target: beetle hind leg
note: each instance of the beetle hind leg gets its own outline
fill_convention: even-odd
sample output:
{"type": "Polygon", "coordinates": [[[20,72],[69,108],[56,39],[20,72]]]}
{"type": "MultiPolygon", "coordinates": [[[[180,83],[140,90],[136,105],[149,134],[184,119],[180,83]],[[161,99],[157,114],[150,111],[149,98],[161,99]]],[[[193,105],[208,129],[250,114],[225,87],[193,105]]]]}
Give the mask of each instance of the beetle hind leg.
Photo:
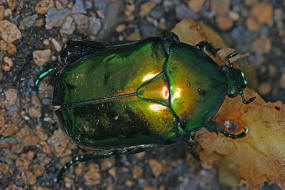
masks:
{"type": "Polygon", "coordinates": [[[75,157],[64,165],[58,172],[56,176],[56,180],[58,183],[61,179],[64,172],[68,170],[70,167],[79,162],[83,162],[91,160],[96,160],[108,158],[116,155],[127,154],[133,154],[137,153],[142,152],[149,148],[152,148],[159,145],[148,144],[150,145],[142,145],[120,149],[107,152],[96,152],[88,153],[84,155],[77,156],[75,157]]]}

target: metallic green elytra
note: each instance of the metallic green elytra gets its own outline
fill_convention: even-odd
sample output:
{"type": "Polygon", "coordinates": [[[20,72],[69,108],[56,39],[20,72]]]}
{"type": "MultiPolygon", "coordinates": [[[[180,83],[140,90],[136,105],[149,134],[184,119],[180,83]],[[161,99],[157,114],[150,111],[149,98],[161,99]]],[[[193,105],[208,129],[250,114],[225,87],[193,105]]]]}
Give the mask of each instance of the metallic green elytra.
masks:
{"type": "Polygon", "coordinates": [[[76,157],[61,170],[59,176],[75,162],[91,159],[105,158],[116,154],[137,152],[142,151],[149,147],[174,143],[178,141],[189,140],[195,131],[203,127],[215,132],[220,132],[231,138],[239,138],[246,135],[247,129],[242,133],[238,135],[229,134],[218,125],[210,120],[216,114],[224,100],[226,95],[232,97],[240,94],[244,103],[251,103],[254,99],[244,100],[243,90],[246,86],[244,75],[240,70],[234,69],[229,59],[237,54],[237,51],[227,57],[227,65],[220,67],[203,51],[207,51],[215,55],[216,51],[208,42],[200,42],[195,47],[178,41],[177,35],[171,34],[163,38],[153,37],[139,41],[112,43],[105,43],[76,40],[70,41],[62,54],[62,64],[55,69],[57,73],[53,99],[53,105],[61,107],[55,112],[69,136],[80,145],[102,149],[102,151],[89,153],[85,156],[76,157]]]}

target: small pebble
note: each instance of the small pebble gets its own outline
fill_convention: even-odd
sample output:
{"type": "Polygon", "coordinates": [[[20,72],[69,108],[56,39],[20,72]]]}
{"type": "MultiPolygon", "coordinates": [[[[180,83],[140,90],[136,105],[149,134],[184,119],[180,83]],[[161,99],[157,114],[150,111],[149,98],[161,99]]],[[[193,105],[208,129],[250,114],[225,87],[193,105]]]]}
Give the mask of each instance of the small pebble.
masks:
{"type": "Polygon", "coordinates": [[[122,24],[118,25],[116,28],[116,32],[118,32],[119,33],[124,31],[126,27],[126,25],[122,24]]]}
{"type": "Polygon", "coordinates": [[[13,10],[18,6],[18,2],[20,1],[14,0],[7,0],[8,6],[13,10]]]}
{"type": "Polygon", "coordinates": [[[65,187],[70,189],[72,187],[72,183],[73,185],[72,179],[68,178],[69,177],[64,177],[65,187]]]}
{"type": "Polygon", "coordinates": [[[4,17],[4,10],[5,10],[4,6],[0,5],[0,19],[1,21],[4,17]]]}
{"type": "Polygon", "coordinates": [[[232,25],[233,27],[233,22],[229,17],[225,16],[220,16],[216,17],[217,26],[222,30],[226,31],[227,30],[231,29],[232,25]]]}
{"type": "MultiPolygon", "coordinates": [[[[129,187],[133,186],[133,182],[131,180],[127,180],[126,183],[127,186],[129,187]]],[[[0,171],[1,171],[1,170],[0,169],[0,171]]]]}
{"type": "Polygon", "coordinates": [[[103,12],[101,11],[103,10],[97,10],[96,12],[99,18],[104,19],[105,19],[105,16],[103,12]]]}
{"type": "Polygon", "coordinates": [[[116,176],[116,169],[114,168],[112,168],[108,170],[108,172],[114,179],[116,176]]]}
{"type": "Polygon", "coordinates": [[[43,40],[43,44],[46,46],[49,46],[50,45],[50,41],[48,39],[44,39],[46,40],[43,40]]]}
{"type": "Polygon", "coordinates": [[[254,17],[250,17],[246,19],[246,24],[247,28],[251,31],[258,31],[261,25],[259,23],[254,17]]]}
{"type": "Polygon", "coordinates": [[[146,153],[144,152],[139,152],[141,153],[136,153],[135,156],[137,159],[143,159],[146,153]]]}
{"type": "Polygon", "coordinates": [[[261,37],[256,40],[256,41],[251,44],[251,48],[253,51],[257,51],[263,53],[269,53],[271,49],[271,39],[265,36],[261,36],[261,37]]]}
{"type": "Polygon", "coordinates": [[[22,153],[16,160],[16,165],[19,169],[23,171],[27,171],[31,162],[34,157],[34,155],[33,151],[30,151],[26,153],[22,153]]]}
{"type": "Polygon", "coordinates": [[[60,44],[56,39],[52,38],[51,41],[53,45],[57,52],[61,52],[62,48],[60,44]]]}
{"type": "Polygon", "coordinates": [[[126,21],[130,21],[134,19],[134,17],[135,5],[133,4],[127,4],[125,8],[125,13],[124,11],[125,19],[126,21]]]}
{"type": "Polygon", "coordinates": [[[61,2],[57,0],[55,2],[55,8],[58,10],[62,10],[64,8],[61,2]]]}
{"type": "Polygon", "coordinates": [[[66,148],[68,144],[69,140],[66,138],[64,138],[66,134],[65,133],[63,130],[59,129],[57,130],[56,130],[51,138],[49,138],[48,142],[51,146],[52,150],[55,154],[55,155],[60,156],[69,155],[69,152],[66,151],[66,148]]]}
{"type": "Polygon", "coordinates": [[[5,56],[3,60],[4,62],[4,63],[2,67],[3,71],[10,71],[14,64],[11,58],[10,58],[6,56],[5,56]]]}
{"type": "Polygon", "coordinates": [[[34,15],[26,17],[22,20],[20,27],[20,29],[25,29],[30,28],[35,24],[38,17],[37,13],[36,15],[35,13],[34,15]]]}
{"type": "Polygon", "coordinates": [[[70,10],[73,6],[73,2],[72,1],[66,4],[67,9],[68,7],[70,10]]]}
{"type": "Polygon", "coordinates": [[[7,137],[8,137],[16,133],[18,130],[19,129],[17,125],[11,122],[10,121],[7,125],[1,126],[3,127],[2,130],[0,130],[2,136],[7,137]]]}
{"type": "Polygon", "coordinates": [[[30,171],[24,171],[23,180],[29,184],[32,185],[36,183],[36,176],[30,171]]]}
{"type": "Polygon", "coordinates": [[[37,27],[42,27],[44,23],[44,19],[43,18],[39,18],[41,19],[36,20],[35,25],[37,27]]]}
{"type": "Polygon", "coordinates": [[[150,11],[149,16],[150,16],[155,19],[164,19],[164,9],[162,5],[157,5],[150,11]]]}
{"type": "Polygon", "coordinates": [[[23,171],[28,170],[29,164],[30,166],[30,161],[27,159],[22,157],[23,153],[20,158],[19,156],[16,160],[15,164],[18,169],[23,171]]]}
{"type": "Polygon", "coordinates": [[[39,1],[36,5],[35,9],[36,13],[41,14],[46,14],[48,12],[49,8],[53,7],[54,5],[53,0],[43,0],[39,1]]]}
{"type": "Polygon", "coordinates": [[[150,1],[150,2],[143,3],[140,8],[140,16],[143,17],[148,15],[151,10],[155,7],[156,3],[150,1]]]}
{"type": "Polygon", "coordinates": [[[111,168],[115,163],[115,159],[113,158],[109,158],[102,160],[101,165],[101,167],[102,170],[107,170],[111,168]]]}
{"type": "Polygon", "coordinates": [[[133,168],[132,173],[134,179],[135,179],[139,178],[142,174],[143,173],[143,169],[139,166],[135,165],[133,168]]]}
{"type": "Polygon", "coordinates": [[[270,83],[265,82],[261,84],[260,84],[259,88],[259,92],[263,95],[264,95],[268,94],[271,90],[271,86],[270,83]]]}
{"type": "Polygon", "coordinates": [[[182,19],[187,18],[197,19],[197,15],[193,12],[187,7],[183,4],[181,4],[175,7],[175,12],[178,19],[182,19]]]}
{"type": "Polygon", "coordinates": [[[0,32],[3,40],[4,40],[9,43],[12,43],[17,40],[21,38],[21,33],[15,24],[12,23],[6,20],[2,20],[1,22],[0,20],[0,32]]]}
{"type": "Polygon", "coordinates": [[[51,153],[51,149],[49,145],[44,141],[40,141],[39,145],[40,144],[41,145],[41,149],[44,153],[49,154],[51,153]]]}
{"type": "Polygon", "coordinates": [[[37,125],[35,129],[35,133],[34,131],[35,135],[38,135],[36,136],[40,138],[39,139],[44,141],[47,140],[47,135],[44,131],[40,125],[37,125]]]}
{"type": "Polygon", "coordinates": [[[196,13],[200,11],[205,1],[206,0],[189,0],[188,3],[188,7],[193,11],[196,13]]]}
{"type": "Polygon", "coordinates": [[[84,5],[84,1],[82,0],[76,0],[74,5],[72,7],[72,14],[85,14],[86,12],[84,5]]]}
{"type": "Polygon", "coordinates": [[[153,174],[154,174],[155,177],[158,177],[161,173],[163,169],[163,165],[159,161],[154,159],[150,159],[149,161],[149,165],[151,169],[153,174]]]}
{"type": "Polygon", "coordinates": [[[10,88],[6,90],[5,93],[6,98],[8,105],[8,106],[15,105],[17,100],[17,90],[12,88],[10,88]]]}
{"type": "Polygon", "coordinates": [[[27,136],[23,138],[22,143],[24,147],[35,146],[37,146],[39,142],[39,138],[36,136],[27,136]]]}
{"type": "Polygon", "coordinates": [[[62,26],[60,30],[60,33],[64,35],[64,34],[69,35],[73,34],[73,31],[74,33],[76,27],[75,24],[74,19],[70,16],[68,16],[62,26]]]}
{"type": "MultiPolygon", "coordinates": [[[[46,29],[52,29],[52,28],[61,26],[64,21],[65,18],[70,14],[70,10],[66,9],[58,10],[55,8],[53,7],[49,9],[46,15],[45,21],[46,23],[45,25],[46,29]]],[[[40,24],[35,24],[38,25],[40,24]]]]}
{"type": "Polygon", "coordinates": [[[126,40],[129,41],[141,40],[141,38],[140,34],[135,32],[136,33],[132,33],[126,37],[126,40]]]}
{"type": "Polygon", "coordinates": [[[16,138],[20,140],[27,136],[31,135],[30,130],[28,126],[24,126],[24,128],[21,128],[19,132],[16,134],[16,138]]]}
{"type": "Polygon", "coordinates": [[[90,17],[88,18],[89,22],[89,30],[92,36],[93,34],[94,36],[98,33],[101,28],[101,20],[97,18],[94,16],[92,17],[90,17]]]}
{"type": "Polygon", "coordinates": [[[33,167],[33,171],[36,177],[42,176],[44,173],[44,168],[39,164],[34,164],[33,167]]]}
{"type": "Polygon", "coordinates": [[[40,118],[41,116],[41,104],[39,98],[37,96],[33,96],[32,99],[32,107],[29,108],[29,114],[31,117],[40,118]]]}
{"type": "Polygon", "coordinates": [[[83,173],[83,165],[84,164],[80,163],[76,166],[75,171],[76,176],[81,176],[83,173]]]}
{"type": "Polygon", "coordinates": [[[12,15],[12,10],[8,8],[9,9],[5,9],[4,13],[4,17],[11,17],[12,15]]]}
{"type": "Polygon", "coordinates": [[[211,10],[215,11],[216,13],[216,15],[221,16],[227,15],[229,11],[230,7],[230,0],[211,0],[210,2],[211,10]]]}
{"type": "Polygon", "coordinates": [[[88,31],[88,17],[82,14],[74,14],[76,15],[72,15],[72,16],[74,20],[76,25],[76,30],[79,31],[77,32],[82,34],[86,33],[87,29],[88,31]]]}
{"type": "Polygon", "coordinates": [[[92,163],[88,165],[88,170],[85,174],[84,177],[86,186],[87,185],[96,185],[101,183],[101,176],[99,172],[99,168],[98,164],[97,164],[92,163]]]}
{"type": "Polygon", "coordinates": [[[3,162],[0,162],[0,172],[5,175],[6,174],[7,174],[9,170],[9,166],[3,162]]]}
{"type": "Polygon", "coordinates": [[[229,14],[229,18],[233,20],[234,21],[238,21],[240,19],[240,15],[236,12],[234,11],[230,11],[229,14]]]}
{"type": "Polygon", "coordinates": [[[49,49],[45,49],[47,50],[37,50],[33,51],[33,57],[35,64],[39,65],[37,66],[41,66],[43,65],[50,60],[51,56],[51,50],[49,49]]]}
{"type": "Polygon", "coordinates": [[[251,10],[251,14],[256,18],[260,25],[261,24],[267,24],[271,26],[273,23],[273,8],[271,3],[255,3],[251,10]]]}

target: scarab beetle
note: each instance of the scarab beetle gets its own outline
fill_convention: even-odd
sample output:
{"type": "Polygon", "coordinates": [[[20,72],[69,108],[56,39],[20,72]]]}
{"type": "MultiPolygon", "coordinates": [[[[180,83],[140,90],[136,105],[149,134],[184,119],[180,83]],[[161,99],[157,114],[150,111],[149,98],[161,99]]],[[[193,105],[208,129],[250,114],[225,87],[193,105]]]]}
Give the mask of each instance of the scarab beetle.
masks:
{"type": "Polygon", "coordinates": [[[59,176],[75,162],[84,160],[105,158],[117,154],[138,152],[150,147],[169,144],[189,139],[194,132],[204,126],[211,131],[220,132],[231,138],[239,138],[246,135],[247,129],[239,135],[229,134],[211,120],[219,109],[224,100],[226,95],[233,97],[240,94],[243,102],[247,104],[253,101],[255,97],[245,101],[243,90],[246,86],[244,75],[240,70],[234,69],[229,60],[238,53],[230,54],[227,58],[227,65],[220,67],[203,51],[207,51],[215,55],[216,49],[205,41],[193,46],[180,42],[175,34],[169,33],[163,37],[152,37],[139,41],[112,43],[105,43],[77,40],[70,41],[61,55],[62,64],[58,67],[42,74],[39,80],[53,70],[57,73],[53,97],[53,105],[60,107],[56,113],[68,135],[80,145],[102,149],[102,151],[93,152],[85,155],[76,157],[65,165],[63,169],[59,171],[59,176]]]}

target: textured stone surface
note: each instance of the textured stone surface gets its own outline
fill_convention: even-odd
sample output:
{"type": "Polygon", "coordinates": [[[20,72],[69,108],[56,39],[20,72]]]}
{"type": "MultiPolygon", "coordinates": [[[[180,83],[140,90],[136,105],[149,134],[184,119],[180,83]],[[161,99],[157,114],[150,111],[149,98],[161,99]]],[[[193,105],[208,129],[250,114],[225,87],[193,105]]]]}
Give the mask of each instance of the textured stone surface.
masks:
{"type": "Polygon", "coordinates": [[[35,63],[39,66],[41,66],[50,60],[51,56],[51,50],[49,49],[45,49],[47,50],[37,50],[33,51],[33,58],[35,63]]]}
{"type": "MultiPolygon", "coordinates": [[[[285,5],[283,1],[240,0],[189,0],[179,1],[173,0],[127,1],[101,0],[44,0],[34,1],[0,0],[0,135],[0,189],[108,189],[162,189],[230,189],[220,184],[218,177],[228,179],[226,173],[219,173],[213,168],[206,168],[195,160],[189,161],[190,151],[188,147],[181,144],[159,148],[129,156],[124,155],[101,161],[82,162],[66,171],[62,181],[58,183],[50,180],[61,167],[74,156],[84,153],[63,131],[54,111],[52,104],[53,85],[57,78],[52,74],[42,80],[37,88],[34,83],[41,72],[60,64],[60,53],[69,39],[78,39],[104,41],[115,41],[136,40],[148,37],[161,35],[163,31],[170,31],[182,18],[189,17],[202,21],[213,27],[231,47],[242,52],[249,52],[250,56],[244,59],[242,63],[247,69],[246,74],[249,85],[254,88],[267,100],[273,101],[278,100],[285,101],[285,77],[284,54],[285,34],[284,25],[285,5]],[[36,65],[33,52],[47,50],[47,53],[36,53],[40,61],[36,65]]],[[[206,39],[207,34],[199,35],[186,33],[182,38],[206,39]]],[[[219,47],[220,42],[218,38],[212,45],[219,47]]],[[[268,185],[264,188],[277,189],[274,185],[268,185]]],[[[181,30],[187,31],[189,25],[181,30]]],[[[197,29],[201,32],[203,28],[197,29]]]]}

